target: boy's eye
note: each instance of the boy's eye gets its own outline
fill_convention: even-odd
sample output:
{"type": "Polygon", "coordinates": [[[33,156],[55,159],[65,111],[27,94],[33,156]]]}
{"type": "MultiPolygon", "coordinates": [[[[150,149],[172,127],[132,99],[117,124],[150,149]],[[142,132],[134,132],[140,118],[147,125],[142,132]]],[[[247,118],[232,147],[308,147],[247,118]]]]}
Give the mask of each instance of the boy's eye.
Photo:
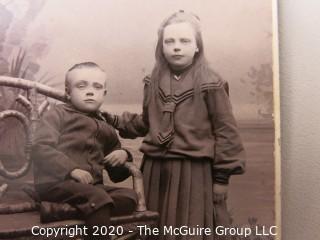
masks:
{"type": "Polygon", "coordinates": [[[95,87],[93,88],[99,89],[103,89],[103,85],[96,83],[95,82],[93,86],[95,87]]]}
{"type": "Polygon", "coordinates": [[[88,85],[84,83],[79,83],[75,85],[77,86],[75,87],[82,89],[86,87],[88,85]]]}

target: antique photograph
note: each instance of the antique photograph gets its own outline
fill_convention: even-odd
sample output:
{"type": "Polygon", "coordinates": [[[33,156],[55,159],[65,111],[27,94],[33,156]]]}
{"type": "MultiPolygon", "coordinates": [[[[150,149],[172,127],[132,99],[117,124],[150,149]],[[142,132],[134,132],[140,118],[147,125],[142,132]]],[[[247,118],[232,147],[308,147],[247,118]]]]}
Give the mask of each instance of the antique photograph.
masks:
{"type": "Polygon", "coordinates": [[[278,46],[277,31],[277,1],[239,0],[226,1],[156,0],[152,1],[140,0],[68,0],[0,0],[0,239],[149,239],[172,240],[257,239],[261,240],[280,239],[280,179],[278,46]]]}

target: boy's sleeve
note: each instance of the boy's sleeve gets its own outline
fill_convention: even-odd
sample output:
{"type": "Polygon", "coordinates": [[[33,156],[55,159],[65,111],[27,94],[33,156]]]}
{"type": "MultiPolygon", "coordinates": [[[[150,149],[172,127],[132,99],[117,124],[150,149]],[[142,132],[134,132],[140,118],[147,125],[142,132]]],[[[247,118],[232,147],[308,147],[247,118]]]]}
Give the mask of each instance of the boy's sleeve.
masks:
{"type": "Polygon", "coordinates": [[[35,135],[35,141],[32,148],[32,158],[37,167],[47,173],[55,177],[60,180],[64,180],[70,173],[73,169],[77,168],[77,164],[71,159],[57,148],[59,142],[59,138],[61,133],[61,128],[62,128],[60,119],[62,118],[61,114],[57,108],[54,107],[45,113],[38,126],[35,135]]]}
{"type": "Polygon", "coordinates": [[[112,115],[108,113],[102,113],[105,118],[106,118],[108,123],[112,125],[119,131],[119,135],[124,138],[128,138],[133,139],[137,137],[142,137],[146,135],[148,133],[149,129],[149,122],[148,118],[147,109],[150,88],[149,85],[148,77],[147,76],[144,80],[145,84],[144,89],[144,96],[142,114],[137,114],[128,112],[124,112],[121,116],[116,115],[112,115]]]}
{"type": "MultiPolygon", "coordinates": [[[[116,150],[123,150],[127,152],[128,157],[127,161],[133,161],[132,154],[126,149],[121,147],[121,144],[114,129],[111,129],[112,134],[110,134],[109,142],[105,144],[105,150],[104,152],[105,156],[116,150]]],[[[110,179],[114,182],[119,182],[123,181],[129,177],[130,175],[131,177],[130,171],[126,168],[122,166],[119,166],[113,167],[106,164],[105,167],[109,175],[110,179]]]]}
{"type": "Polygon", "coordinates": [[[230,175],[243,173],[245,168],[245,151],[240,137],[235,119],[232,112],[232,108],[226,88],[222,86],[218,88],[208,90],[206,97],[209,115],[212,125],[213,133],[215,137],[215,153],[213,167],[214,183],[228,184],[230,175]]]}

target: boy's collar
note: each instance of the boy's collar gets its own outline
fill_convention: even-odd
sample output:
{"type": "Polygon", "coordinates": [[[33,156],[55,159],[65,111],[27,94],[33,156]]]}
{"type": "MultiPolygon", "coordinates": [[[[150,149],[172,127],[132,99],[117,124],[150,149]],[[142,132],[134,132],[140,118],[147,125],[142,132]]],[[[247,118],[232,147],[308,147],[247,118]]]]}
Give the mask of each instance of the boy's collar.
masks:
{"type": "Polygon", "coordinates": [[[103,120],[104,119],[100,110],[98,110],[95,112],[91,112],[89,113],[81,111],[75,108],[72,104],[68,103],[64,103],[66,104],[63,104],[65,109],[70,112],[73,112],[82,114],[87,116],[92,117],[98,118],[103,120]]]}

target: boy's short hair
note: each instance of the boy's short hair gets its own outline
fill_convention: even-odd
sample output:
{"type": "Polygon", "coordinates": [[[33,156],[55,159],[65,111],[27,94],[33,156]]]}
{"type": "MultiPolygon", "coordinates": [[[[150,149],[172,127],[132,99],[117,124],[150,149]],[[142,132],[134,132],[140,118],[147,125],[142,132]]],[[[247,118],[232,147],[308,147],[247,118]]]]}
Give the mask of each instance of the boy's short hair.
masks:
{"type": "Polygon", "coordinates": [[[74,65],[66,72],[65,81],[65,88],[68,89],[70,85],[69,84],[68,73],[76,69],[89,68],[96,68],[105,73],[105,71],[97,64],[93,62],[80,62],[82,63],[78,63],[74,65]]]}

